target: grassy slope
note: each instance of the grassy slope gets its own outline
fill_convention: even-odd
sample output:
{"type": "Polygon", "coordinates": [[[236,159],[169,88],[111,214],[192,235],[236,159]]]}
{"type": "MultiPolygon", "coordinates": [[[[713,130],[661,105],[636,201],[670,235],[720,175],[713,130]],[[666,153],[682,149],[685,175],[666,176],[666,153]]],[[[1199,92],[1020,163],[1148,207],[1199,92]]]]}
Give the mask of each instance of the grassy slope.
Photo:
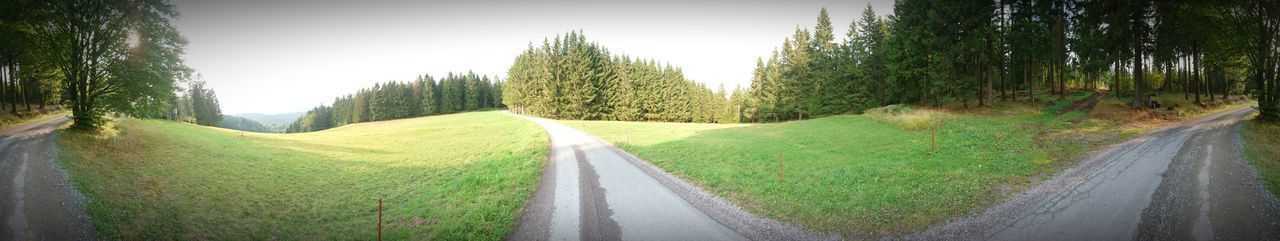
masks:
{"type": "Polygon", "coordinates": [[[72,174],[74,183],[91,199],[88,210],[101,234],[114,239],[326,239],[373,239],[376,235],[377,197],[384,197],[383,235],[392,239],[501,239],[509,233],[544,164],[547,147],[545,132],[532,123],[496,112],[480,112],[350,125],[325,131],[290,135],[243,132],[164,121],[122,121],[109,133],[64,133],[59,137],[60,159],[72,174]]]}
{"type": "Polygon", "coordinates": [[[1244,156],[1252,165],[1257,170],[1262,181],[1269,191],[1276,195],[1280,196],[1280,124],[1272,123],[1264,123],[1254,120],[1246,123],[1242,130],[1242,138],[1244,146],[1244,156]]]}
{"type": "MultiPolygon", "coordinates": [[[[1007,104],[983,110],[944,112],[931,118],[937,122],[939,149],[932,151],[929,130],[903,121],[878,121],[868,115],[840,116],[772,124],[738,125],[581,121],[564,121],[570,125],[601,137],[677,175],[734,201],[755,213],[811,228],[863,238],[921,229],[948,218],[979,210],[1030,184],[1074,163],[1090,150],[1131,137],[1156,125],[1124,123],[1108,118],[1091,118],[1075,123],[1066,121],[1087,117],[1091,114],[1075,112],[1058,115],[1051,114],[1089,95],[1076,94],[1039,108],[1007,104]],[[779,151],[782,156],[784,178],[779,180],[779,151]]],[[[1109,99],[1098,105],[1117,104],[1118,100],[1109,99]]],[[[1110,110],[1114,114],[1128,110],[1110,110]]]]}

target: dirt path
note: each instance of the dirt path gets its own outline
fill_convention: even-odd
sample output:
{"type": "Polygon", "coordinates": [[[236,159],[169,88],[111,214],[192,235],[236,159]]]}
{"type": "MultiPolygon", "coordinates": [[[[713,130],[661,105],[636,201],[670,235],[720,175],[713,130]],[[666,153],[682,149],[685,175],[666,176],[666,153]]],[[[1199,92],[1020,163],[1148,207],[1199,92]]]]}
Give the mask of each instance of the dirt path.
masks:
{"type": "Polygon", "coordinates": [[[64,117],[0,131],[0,193],[4,193],[0,200],[0,221],[5,225],[0,230],[0,240],[91,240],[95,239],[89,217],[83,212],[84,199],[69,182],[66,172],[55,161],[54,130],[70,120],[64,117]]]}
{"type": "Polygon", "coordinates": [[[1181,123],[1143,135],[1099,152],[1080,164],[1025,192],[976,216],[964,218],[939,226],[907,239],[989,240],[1280,240],[1280,206],[1273,195],[1265,190],[1257,179],[1257,173],[1239,156],[1242,145],[1239,135],[1240,123],[1253,109],[1243,108],[1181,123]]]}
{"type": "Polygon", "coordinates": [[[767,240],[834,239],[833,237],[814,235],[786,225],[750,214],[738,207],[662,171],[658,168],[623,151],[600,139],[554,121],[538,118],[524,117],[546,128],[552,144],[548,165],[532,198],[526,206],[518,225],[508,240],[767,240]]]}
{"type": "Polygon", "coordinates": [[[1100,102],[1110,92],[1106,91],[1096,91],[1090,96],[1083,100],[1073,103],[1072,107],[1058,111],[1056,114],[1060,115],[1068,112],[1075,111],[1083,111],[1087,113],[1090,110],[1100,102]]]}

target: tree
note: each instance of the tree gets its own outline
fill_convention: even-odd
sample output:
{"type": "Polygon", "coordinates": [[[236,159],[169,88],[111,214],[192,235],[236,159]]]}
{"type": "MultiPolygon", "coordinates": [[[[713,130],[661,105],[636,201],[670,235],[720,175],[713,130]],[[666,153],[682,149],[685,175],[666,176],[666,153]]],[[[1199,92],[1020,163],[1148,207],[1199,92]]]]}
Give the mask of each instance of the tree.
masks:
{"type": "Polygon", "coordinates": [[[426,75],[419,78],[422,83],[421,97],[422,113],[424,115],[435,115],[441,113],[440,98],[440,88],[434,79],[430,75],[426,75]]]}
{"type": "Polygon", "coordinates": [[[40,3],[34,11],[46,19],[35,27],[38,41],[50,61],[63,76],[61,83],[64,99],[71,108],[75,117],[74,127],[78,129],[93,129],[104,120],[100,117],[107,111],[117,111],[128,114],[137,114],[140,109],[156,109],[148,106],[172,99],[175,82],[185,78],[190,70],[180,61],[186,42],[168,21],[178,14],[173,6],[163,1],[85,0],[51,0],[40,3]],[[131,36],[136,36],[137,44],[130,46],[127,40],[131,36]],[[151,78],[139,78],[143,73],[157,75],[151,78]]]}
{"type": "Polygon", "coordinates": [[[206,87],[205,81],[193,81],[184,93],[175,97],[167,116],[169,119],[202,125],[211,126],[218,125],[223,119],[216,93],[211,89],[206,87]]]}
{"type": "Polygon", "coordinates": [[[588,41],[581,32],[572,32],[545,42],[539,48],[530,43],[529,48],[517,57],[509,71],[506,84],[501,87],[503,102],[510,108],[520,113],[552,118],[600,120],[654,120],[680,122],[711,122],[720,108],[707,104],[714,102],[716,98],[725,99],[723,95],[718,97],[709,89],[685,78],[681,69],[668,65],[664,67],[652,60],[634,60],[624,55],[614,56],[606,49],[588,41]]]}
{"type": "Polygon", "coordinates": [[[1258,99],[1259,115],[1258,120],[1280,123],[1280,77],[1277,73],[1280,69],[1280,51],[1277,42],[1280,32],[1280,4],[1274,1],[1256,0],[1236,0],[1219,7],[1232,31],[1232,42],[1234,46],[1246,55],[1250,66],[1250,71],[1249,75],[1252,88],[1251,92],[1254,97],[1258,99]]]}

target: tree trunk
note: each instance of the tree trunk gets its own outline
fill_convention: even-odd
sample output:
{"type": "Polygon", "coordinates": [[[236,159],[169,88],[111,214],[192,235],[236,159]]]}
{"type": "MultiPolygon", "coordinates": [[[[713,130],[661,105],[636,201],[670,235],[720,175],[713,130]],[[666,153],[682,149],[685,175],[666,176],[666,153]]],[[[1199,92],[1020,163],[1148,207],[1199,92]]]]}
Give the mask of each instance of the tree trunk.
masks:
{"type": "MultiPolygon", "coordinates": [[[[1134,76],[1133,83],[1134,87],[1132,107],[1140,109],[1147,107],[1144,100],[1145,94],[1145,83],[1143,73],[1143,55],[1141,37],[1138,37],[1133,49],[1134,56],[1133,57],[1134,66],[1133,75],[1134,76]]],[[[1139,30],[1134,32],[1140,32],[1139,30]]]]}
{"type": "Polygon", "coordinates": [[[1160,93],[1167,93],[1173,80],[1172,79],[1172,63],[1166,63],[1163,65],[1164,69],[1163,73],[1164,75],[1164,79],[1160,89],[1160,93]]]}
{"type": "Polygon", "coordinates": [[[1184,100],[1190,100],[1190,84],[1189,71],[1188,67],[1190,62],[1187,60],[1188,56],[1180,56],[1179,73],[1179,77],[1183,85],[1184,100]]]}
{"type": "MultiPolygon", "coordinates": [[[[988,61],[987,65],[984,66],[985,71],[984,74],[986,77],[986,84],[985,88],[986,96],[983,97],[987,100],[989,106],[994,104],[994,89],[993,84],[995,77],[995,68],[997,66],[993,63],[995,59],[993,54],[989,53],[986,57],[988,61]]],[[[988,45],[988,49],[992,49],[990,40],[988,40],[987,45],[988,45]]]]}
{"type": "Polygon", "coordinates": [[[1028,91],[1028,99],[1029,103],[1033,104],[1035,103],[1034,90],[1034,81],[1032,77],[1031,67],[1031,61],[1028,57],[1024,61],[1025,65],[1023,66],[1024,76],[1024,81],[1026,82],[1028,91]]]}
{"type": "MultiPolygon", "coordinates": [[[[7,82],[8,78],[7,76],[9,71],[8,66],[0,64],[0,111],[4,110],[3,109],[3,100],[5,95],[8,94],[7,82]]],[[[3,58],[0,58],[0,63],[4,63],[3,58]]]]}
{"type": "Polygon", "coordinates": [[[1192,79],[1194,83],[1195,93],[1194,103],[1198,104],[1202,104],[1201,99],[1201,91],[1203,88],[1201,78],[1201,74],[1200,57],[1196,50],[1195,46],[1193,43],[1192,52],[1193,56],[1192,79]]]}
{"type": "Polygon", "coordinates": [[[30,82],[34,82],[29,78],[25,78],[27,83],[23,84],[21,88],[22,90],[22,101],[25,106],[27,112],[30,113],[32,112],[31,104],[30,102],[31,96],[32,86],[30,82]]]}
{"type": "Polygon", "coordinates": [[[3,102],[4,104],[4,97],[6,97],[9,92],[8,87],[8,78],[9,80],[8,74],[10,71],[8,66],[4,64],[3,58],[0,58],[0,111],[3,111],[4,107],[3,102]]]}
{"type": "Polygon", "coordinates": [[[1113,63],[1114,69],[1113,73],[1114,77],[1113,82],[1115,86],[1114,87],[1116,94],[1117,97],[1122,96],[1122,92],[1120,86],[1121,86],[1120,81],[1121,83],[1120,74],[1120,68],[1121,68],[1119,59],[1115,59],[1117,60],[1113,63]]]}
{"type": "Polygon", "coordinates": [[[13,115],[18,115],[17,108],[17,103],[19,89],[16,83],[18,79],[16,74],[19,71],[15,68],[18,67],[13,63],[8,63],[10,70],[8,74],[9,81],[10,103],[10,110],[13,115]]]}

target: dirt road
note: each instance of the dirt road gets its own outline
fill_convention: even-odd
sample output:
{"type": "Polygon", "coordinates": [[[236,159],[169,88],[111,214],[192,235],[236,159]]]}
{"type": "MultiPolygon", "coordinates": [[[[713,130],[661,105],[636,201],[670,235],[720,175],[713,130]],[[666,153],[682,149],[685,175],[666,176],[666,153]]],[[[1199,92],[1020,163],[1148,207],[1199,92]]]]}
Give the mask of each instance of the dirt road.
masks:
{"type": "Polygon", "coordinates": [[[542,174],[539,185],[509,240],[758,240],[835,239],[830,236],[815,235],[771,220],[752,215],[725,200],[713,196],[597,138],[575,129],[547,119],[524,117],[546,128],[552,147],[547,167],[542,174]]]}
{"type": "Polygon", "coordinates": [[[88,216],[83,212],[84,200],[70,183],[67,174],[57,165],[56,160],[53,131],[68,121],[67,117],[50,120],[0,131],[0,194],[0,221],[5,225],[0,230],[0,240],[94,240],[94,235],[88,216]]]}
{"type": "Polygon", "coordinates": [[[1280,240],[1280,211],[1275,197],[1263,188],[1255,172],[1240,155],[1242,144],[1239,136],[1240,122],[1253,111],[1246,108],[1188,121],[1146,134],[1096,153],[1079,165],[977,216],[960,219],[934,228],[908,239],[947,240],[1280,240]]]}

